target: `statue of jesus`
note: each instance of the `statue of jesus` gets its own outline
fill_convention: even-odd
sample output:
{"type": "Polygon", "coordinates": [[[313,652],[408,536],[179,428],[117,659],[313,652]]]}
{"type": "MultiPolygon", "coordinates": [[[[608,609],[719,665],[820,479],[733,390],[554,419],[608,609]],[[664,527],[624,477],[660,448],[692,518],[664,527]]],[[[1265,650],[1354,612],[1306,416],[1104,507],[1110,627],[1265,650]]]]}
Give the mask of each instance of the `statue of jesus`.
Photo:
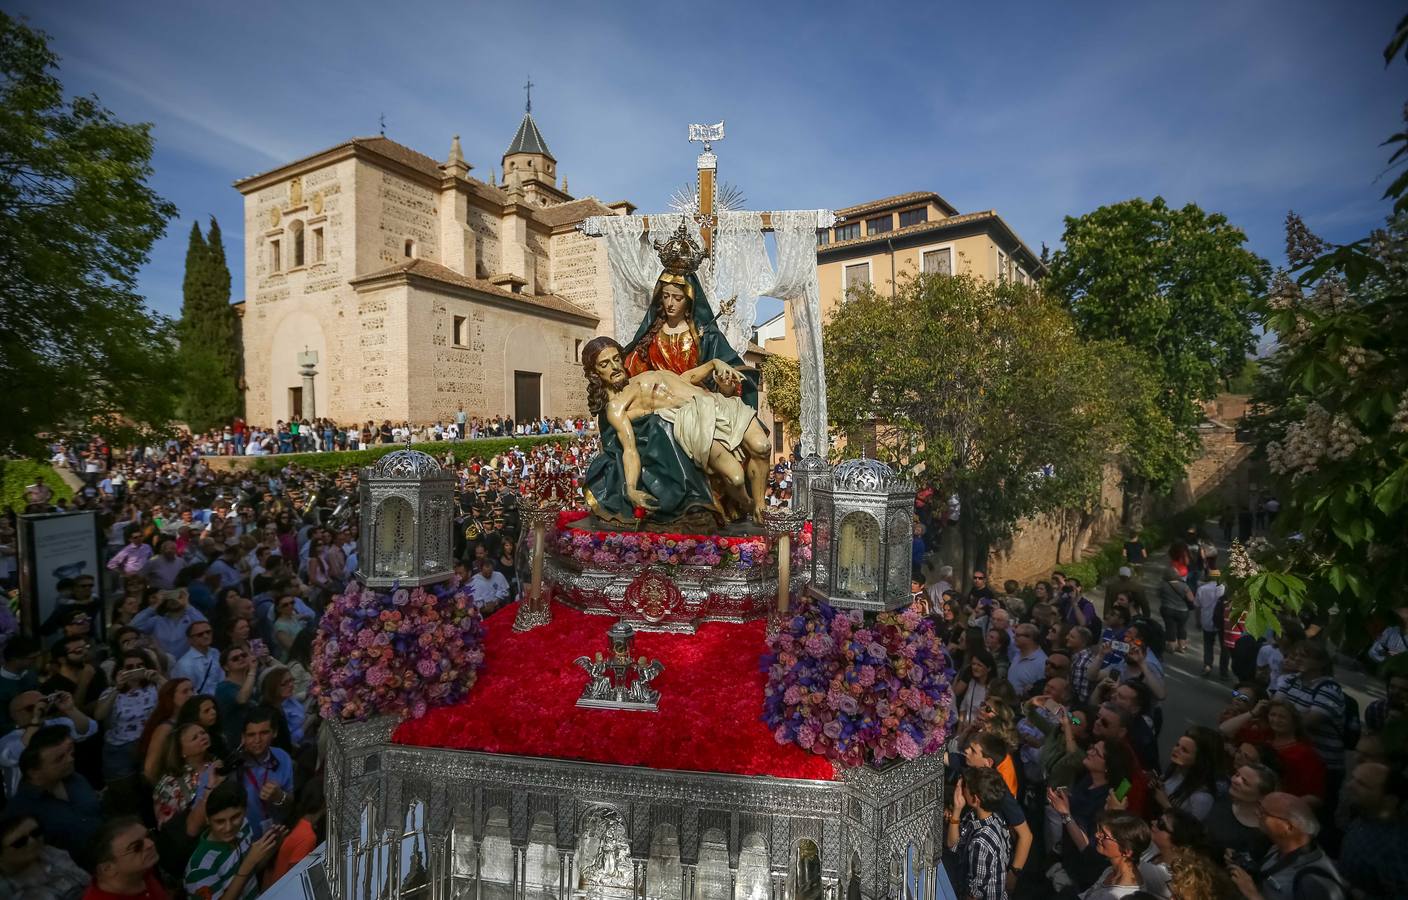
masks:
{"type": "Polygon", "coordinates": [[[705,476],[712,475],[727,490],[735,508],[747,510],[757,522],[762,518],[770,442],[755,410],[736,396],[725,396],[700,386],[707,380],[733,388],[734,395],[743,379],[742,374],[718,358],[681,373],[651,369],[629,376],[621,344],[608,336],[594,338],[583,348],[582,361],[588,384],[588,406],[609,426],[621,447],[619,472],[611,455],[599,454],[587,473],[587,499],[599,516],[619,519],[626,510],[642,509],[671,518],[684,514],[691,505],[708,507],[721,514],[721,507],[713,501],[705,476]],[[654,415],[670,425],[676,454],[662,453],[661,440],[651,440],[653,457],[643,460],[637,439],[636,424],[654,415]],[[686,466],[695,469],[693,480],[689,475],[686,466]]]}

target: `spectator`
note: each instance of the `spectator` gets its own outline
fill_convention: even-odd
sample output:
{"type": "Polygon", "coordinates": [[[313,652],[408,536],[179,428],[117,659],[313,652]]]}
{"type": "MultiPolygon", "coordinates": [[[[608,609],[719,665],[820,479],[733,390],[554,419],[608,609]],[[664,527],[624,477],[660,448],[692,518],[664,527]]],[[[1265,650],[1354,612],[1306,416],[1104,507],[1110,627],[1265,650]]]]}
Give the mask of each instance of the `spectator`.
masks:
{"type": "Polygon", "coordinates": [[[1344,882],[1334,864],[1314,840],[1320,827],[1308,803],[1287,793],[1273,792],[1260,803],[1261,827],[1274,847],[1253,871],[1236,864],[1229,865],[1229,872],[1238,890],[1249,900],[1284,898],[1288,900],[1313,900],[1345,897],[1344,882]]]}
{"type": "Polygon", "coordinates": [[[137,527],[131,527],[126,532],[127,544],[107,562],[107,568],[122,575],[135,576],[144,574],[147,565],[153,554],[151,545],[146,542],[144,531],[137,527]]]}
{"type": "Polygon", "coordinates": [[[1256,763],[1240,766],[1232,775],[1227,795],[1217,798],[1204,822],[1209,840],[1217,855],[1221,856],[1230,851],[1247,859],[1260,859],[1269,848],[1269,841],[1260,828],[1259,806],[1264,798],[1278,789],[1279,780],[1275,772],[1266,766],[1256,763]]]}
{"type": "Polygon", "coordinates": [[[1113,788],[1128,780],[1133,770],[1133,759],[1126,747],[1115,741],[1101,739],[1092,744],[1084,758],[1084,771],[1068,789],[1049,788],[1047,792],[1047,802],[1058,816],[1064,829],[1061,857],[1061,865],[1068,879],[1075,885],[1091,884],[1106,864],[1094,851],[1091,845],[1097,813],[1104,808],[1113,788]]]}
{"type": "Polygon", "coordinates": [[[158,591],[154,596],[157,603],[141,611],[132,619],[132,627],[155,638],[160,649],[174,660],[181,658],[189,648],[186,632],[192,623],[205,620],[205,616],[189,604],[189,594],[185,589],[158,591]]]}
{"type": "Polygon", "coordinates": [[[294,768],[290,755],[273,744],[276,737],[276,713],[267,707],[257,705],[247,714],[241,730],[240,781],[247,793],[247,817],[256,834],[262,834],[280,819],[293,800],[294,783],[293,778],[294,768]]]}
{"type": "Polygon", "coordinates": [[[990,682],[995,675],[996,666],[992,655],[985,649],[979,649],[968,655],[967,665],[955,681],[954,690],[957,715],[960,724],[967,724],[976,720],[978,711],[988,696],[990,682]]]}
{"type": "Polygon", "coordinates": [[[21,781],[5,812],[11,815],[30,815],[39,822],[43,833],[52,845],[67,851],[82,868],[91,871],[94,865],[93,840],[101,824],[102,816],[98,794],[74,769],[74,743],[66,727],[48,726],[37,731],[20,756],[21,781]]]}
{"type": "Polygon", "coordinates": [[[1007,895],[1006,876],[1011,858],[1011,844],[1007,829],[995,811],[1006,795],[1006,790],[997,774],[991,770],[978,768],[964,772],[954,793],[953,809],[947,819],[946,846],[958,851],[964,867],[967,896],[973,900],[1005,900],[1007,895]]]}
{"type": "Polygon", "coordinates": [[[146,651],[134,650],[123,654],[115,679],[115,686],[105,691],[94,708],[94,717],[104,724],[103,774],[109,785],[131,779],[137,774],[140,763],[137,752],[139,742],[147,721],[156,707],[162,678],[155,670],[146,651]]]}
{"type": "Polygon", "coordinates": [[[1010,666],[1007,677],[1020,698],[1025,696],[1044,677],[1046,654],[1039,645],[1039,633],[1034,624],[1023,624],[1016,629],[1017,658],[1010,666]]]}
{"type": "Polygon", "coordinates": [[[169,733],[161,748],[160,763],[153,793],[155,820],[159,829],[161,856],[168,870],[178,871],[183,867],[206,823],[207,814],[206,805],[210,792],[224,780],[221,764],[212,754],[210,736],[198,722],[188,722],[169,733]]]}
{"type": "Polygon", "coordinates": [[[227,743],[233,747],[239,744],[246,710],[253,696],[256,683],[257,669],[253,653],[243,645],[233,645],[226,649],[223,656],[225,677],[216,687],[215,698],[224,727],[224,736],[227,743]]]}
{"type": "Polygon", "coordinates": [[[1133,569],[1127,565],[1119,568],[1117,578],[1110,581],[1105,588],[1106,603],[1101,616],[1107,618],[1111,610],[1122,594],[1126,601],[1125,606],[1131,610],[1131,619],[1135,614],[1146,617],[1150,614],[1142,582],[1134,577],[1133,569]]]}
{"type": "Polygon", "coordinates": [[[106,676],[91,660],[92,647],[89,638],[82,636],[61,638],[53,647],[51,675],[41,684],[41,690],[49,694],[64,692],[72,695],[75,704],[81,708],[90,708],[108,685],[106,676]]]}
{"type": "Polygon", "coordinates": [[[1225,752],[1220,734],[1212,729],[1201,726],[1193,726],[1174,744],[1170,756],[1170,761],[1161,781],[1153,784],[1153,795],[1160,809],[1181,808],[1203,821],[1207,818],[1218,790],[1218,781],[1225,769],[1225,752]]]}
{"type": "Polygon", "coordinates": [[[77,707],[72,696],[63,692],[47,696],[37,691],[28,691],[16,697],[10,704],[10,717],[16,727],[0,740],[0,765],[4,771],[4,787],[7,795],[14,796],[20,780],[19,760],[25,748],[40,729],[55,726],[63,727],[75,742],[86,741],[98,733],[97,723],[88,717],[77,707]]]}
{"type": "Polygon", "coordinates": [[[217,758],[225,759],[228,755],[228,748],[220,718],[218,706],[214,698],[204,695],[196,695],[187,701],[178,712],[175,728],[179,730],[183,725],[193,722],[200,724],[206,731],[210,739],[212,751],[217,758]]]}
{"type": "Polygon", "coordinates": [[[1408,604],[1395,608],[1394,612],[1399,620],[1385,628],[1378,636],[1368,652],[1369,657],[1376,662],[1382,663],[1389,659],[1408,651],[1408,604]]]}
{"type": "Polygon", "coordinates": [[[1189,611],[1196,606],[1194,594],[1187,581],[1188,574],[1186,565],[1181,575],[1177,565],[1170,565],[1162,574],[1158,592],[1160,604],[1160,611],[1171,652],[1180,653],[1187,649],[1187,622],[1189,611]]]}
{"type": "Polygon", "coordinates": [[[1108,861],[1109,865],[1097,879],[1093,887],[1081,894],[1081,900],[1113,900],[1128,896],[1147,887],[1139,863],[1150,842],[1150,830],[1147,824],[1136,816],[1118,810],[1103,810],[1097,815],[1094,834],[1094,846],[1097,853],[1108,861]]]}
{"type": "Polygon", "coordinates": [[[137,755],[143,762],[143,774],[147,784],[154,784],[157,778],[167,737],[175,725],[178,711],[194,695],[190,680],[185,678],[173,678],[163,683],[158,691],[156,706],[148,718],[138,742],[137,755]]]}
{"type": "Polygon", "coordinates": [[[1297,672],[1288,676],[1275,696],[1289,702],[1299,713],[1308,735],[1326,768],[1326,800],[1332,810],[1337,804],[1338,792],[1345,773],[1345,747],[1343,737],[1345,709],[1345,697],[1341,686],[1330,673],[1330,655],[1321,643],[1309,640],[1297,645],[1291,656],[1297,672]]]}
{"type": "Polygon", "coordinates": [[[159,590],[171,590],[177,587],[178,578],[189,563],[177,554],[177,543],[169,539],[161,542],[159,552],[148,560],[141,572],[148,585],[159,590]]]}
{"type": "Polygon", "coordinates": [[[166,900],[168,894],[156,871],[158,856],[157,849],[142,821],[134,816],[123,816],[111,820],[103,825],[95,840],[97,865],[93,882],[83,895],[82,900],[166,900]]]}
{"type": "Polygon", "coordinates": [[[184,888],[190,895],[213,900],[251,900],[259,894],[257,874],[273,857],[283,835],[281,827],[272,827],[256,840],[254,831],[246,817],[246,795],[237,782],[231,779],[212,791],[207,803],[208,825],[202,833],[187,865],[184,880],[184,888]]]}
{"type": "Polygon", "coordinates": [[[1199,624],[1203,640],[1203,678],[1211,677],[1215,653],[1221,641],[1222,625],[1222,607],[1225,588],[1219,581],[1220,571],[1214,567],[1205,572],[1207,580],[1200,584],[1195,595],[1195,604],[1198,612],[1199,624]]]}
{"type": "Polygon", "coordinates": [[[326,808],[323,784],[320,779],[312,779],[307,782],[298,793],[296,811],[298,818],[279,848],[274,864],[266,871],[264,880],[266,889],[281,878],[316,847],[319,842],[326,808]]]}
{"type": "MultiPolygon", "coordinates": [[[[1154,817],[1150,824],[1151,844],[1143,855],[1140,868],[1147,890],[1158,897],[1169,897],[1168,885],[1171,875],[1171,863],[1179,853],[1192,851],[1210,860],[1213,855],[1202,823],[1188,813],[1172,808],[1154,817]]],[[[1227,886],[1231,886],[1229,878],[1227,886]]]]}
{"type": "Polygon", "coordinates": [[[0,666],[0,733],[11,731],[14,726],[9,710],[12,701],[21,693],[36,690],[39,685],[37,669],[40,653],[40,646],[37,640],[21,632],[12,636],[3,646],[4,662],[0,666]]]}
{"type": "Polygon", "coordinates": [[[969,767],[989,767],[995,769],[1001,777],[1009,792],[1015,797],[1018,789],[1017,773],[1007,745],[997,734],[984,731],[975,735],[964,749],[964,759],[969,767]]]}
{"type": "Polygon", "coordinates": [[[469,590],[476,607],[480,608],[486,615],[498,608],[500,604],[506,601],[509,595],[508,585],[503,575],[495,570],[494,561],[486,557],[478,560],[478,569],[476,575],[470,581],[469,590]]]}
{"type": "Polygon", "coordinates": [[[1363,717],[1365,730],[1371,735],[1377,735],[1385,729],[1391,721],[1402,720],[1408,713],[1408,656],[1400,655],[1384,665],[1383,672],[1386,690],[1386,696],[1372,702],[1365,708],[1363,717]]]}
{"type": "Polygon", "coordinates": [[[0,896],[14,900],[75,900],[82,892],[89,877],[64,850],[47,845],[39,823],[32,815],[7,813],[0,820],[0,896]]]}
{"type": "Polygon", "coordinates": [[[1408,897],[1408,821],[1404,821],[1408,802],[1408,781],[1401,766],[1396,769],[1381,762],[1359,762],[1347,779],[1344,792],[1351,815],[1345,827],[1340,856],[1341,871],[1352,887],[1367,897],[1408,897]]]}
{"type": "Polygon", "coordinates": [[[184,678],[190,682],[194,694],[213,695],[220,682],[226,677],[220,662],[220,654],[213,646],[214,631],[212,623],[202,619],[191,622],[187,627],[188,650],[174,663],[171,672],[172,678],[184,678]]]}

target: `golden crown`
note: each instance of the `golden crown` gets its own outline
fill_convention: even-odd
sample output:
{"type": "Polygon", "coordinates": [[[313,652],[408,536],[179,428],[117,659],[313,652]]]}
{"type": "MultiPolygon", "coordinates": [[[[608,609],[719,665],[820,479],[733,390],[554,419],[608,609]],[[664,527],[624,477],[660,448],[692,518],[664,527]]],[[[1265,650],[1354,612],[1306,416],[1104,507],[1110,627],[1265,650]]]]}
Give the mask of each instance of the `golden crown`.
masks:
{"type": "Polygon", "coordinates": [[[683,221],[664,243],[656,241],[654,245],[664,269],[672,274],[685,275],[695,271],[706,255],[702,248],[690,235],[683,221]]]}

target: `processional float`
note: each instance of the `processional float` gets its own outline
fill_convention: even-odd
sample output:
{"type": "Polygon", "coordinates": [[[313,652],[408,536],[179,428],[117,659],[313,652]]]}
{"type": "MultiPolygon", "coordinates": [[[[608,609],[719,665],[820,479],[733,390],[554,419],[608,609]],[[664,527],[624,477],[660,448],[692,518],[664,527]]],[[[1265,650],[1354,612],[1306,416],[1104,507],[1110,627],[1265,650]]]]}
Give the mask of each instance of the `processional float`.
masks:
{"type": "MultiPolygon", "coordinates": [[[[667,214],[590,218],[580,228],[607,243],[619,345],[597,344],[584,370],[605,448],[588,473],[581,497],[560,476],[524,503],[520,571],[530,573],[517,605],[481,623],[447,573],[449,537],[446,474],[431,457],[406,447],[363,471],[360,582],[322,626],[315,689],[328,720],[328,839],[317,862],[298,877],[342,900],[406,897],[536,900],[598,897],[625,900],[829,900],[934,895],[944,755],[933,752],[949,710],[946,700],[928,707],[924,749],[844,766],[804,748],[785,726],[764,723],[765,705],[785,702],[768,681],[793,660],[779,634],[802,627],[824,608],[838,636],[870,628],[877,613],[898,622],[911,600],[908,564],[914,487],[876,460],[829,463],[814,234],[833,220],[827,211],[748,212],[735,208],[737,192],[716,185],[719,125],[690,127],[690,140],[703,142],[695,183],[667,214]],[[748,400],[757,380],[736,363],[747,343],[759,295],[783,299],[791,315],[802,365],[801,459],[795,464],[792,507],[762,511],[748,485],[757,472],[749,448],[758,431],[748,400]],[[418,633],[457,636],[464,665],[450,667],[418,633]],[[763,245],[766,231],[775,235],[776,265],[763,245]],[[770,675],[758,663],[770,651],[770,675]]],[[[816,735],[860,760],[844,703],[816,735]]],[[[941,673],[929,672],[933,696],[946,692],[941,673]]]]}

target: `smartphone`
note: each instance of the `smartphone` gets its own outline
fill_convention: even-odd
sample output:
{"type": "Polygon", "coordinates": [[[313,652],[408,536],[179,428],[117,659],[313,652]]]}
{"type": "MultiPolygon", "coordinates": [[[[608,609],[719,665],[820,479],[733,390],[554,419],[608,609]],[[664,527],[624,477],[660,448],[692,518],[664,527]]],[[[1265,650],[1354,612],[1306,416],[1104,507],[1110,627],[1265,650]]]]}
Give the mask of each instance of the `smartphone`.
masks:
{"type": "Polygon", "coordinates": [[[1114,795],[1118,801],[1123,802],[1127,796],[1132,786],[1128,778],[1124,778],[1114,789],[1114,795]]]}
{"type": "Polygon", "coordinates": [[[1112,641],[1111,644],[1112,649],[1120,653],[1127,653],[1130,649],[1130,644],[1124,641],[1112,641]]]}

